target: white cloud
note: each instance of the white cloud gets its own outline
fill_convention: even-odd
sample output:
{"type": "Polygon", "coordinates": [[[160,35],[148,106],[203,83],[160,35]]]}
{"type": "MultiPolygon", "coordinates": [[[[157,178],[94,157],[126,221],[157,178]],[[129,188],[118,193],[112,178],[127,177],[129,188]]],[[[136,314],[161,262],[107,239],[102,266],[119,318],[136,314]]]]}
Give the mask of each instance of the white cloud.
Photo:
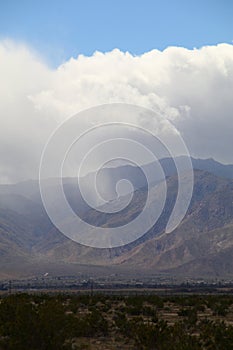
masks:
{"type": "Polygon", "coordinates": [[[212,157],[224,162],[232,162],[233,136],[233,45],[223,44],[191,50],[175,47],[168,48],[162,52],[156,50],[137,56],[122,52],[116,49],[111,52],[103,53],[97,52],[91,57],[80,56],[76,59],[71,59],[54,70],[48,68],[29,48],[4,40],[0,45],[0,114],[1,118],[0,141],[0,179],[8,181],[14,181],[37,176],[40,155],[46,140],[57,124],[72,115],[83,109],[104,103],[115,102],[123,102],[135,104],[153,109],[173,122],[181,133],[192,155],[202,157],[212,157]]]}

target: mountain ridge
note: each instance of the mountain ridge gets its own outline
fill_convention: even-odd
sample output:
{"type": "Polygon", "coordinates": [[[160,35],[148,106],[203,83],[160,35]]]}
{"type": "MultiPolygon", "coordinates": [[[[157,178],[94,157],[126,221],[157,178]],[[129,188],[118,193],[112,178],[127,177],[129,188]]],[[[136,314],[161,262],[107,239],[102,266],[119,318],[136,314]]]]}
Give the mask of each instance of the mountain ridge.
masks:
{"type": "MultiPolygon", "coordinates": [[[[15,194],[11,192],[14,186],[9,186],[10,192],[0,186],[0,264],[2,272],[0,278],[10,274],[27,275],[27,271],[31,271],[30,265],[37,264],[39,271],[45,263],[55,267],[65,265],[67,270],[83,265],[104,267],[111,266],[118,269],[131,271],[135,268],[144,273],[159,272],[170,273],[171,275],[192,276],[216,275],[230,276],[233,268],[233,180],[225,177],[220,177],[204,170],[195,170],[194,192],[187,215],[177,229],[170,234],[165,234],[164,229],[175,200],[177,193],[177,173],[167,177],[168,195],[163,213],[157,223],[140,239],[128,245],[112,249],[97,249],[83,246],[68,239],[53,226],[46,214],[35,188],[35,183],[31,181],[32,189],[25,184],[23,189],[18,188],[15,194]],[[11,273],[5,270],[7,265],[11,266],[11,273]],[[23,190],[30,198],[22,196],[23,190]],[[24,271],[20,271],[20,263],[24,271]],[[215,258],[218,263],[216,267],[215,258]]],[[[138,212],[146,195],[147,188],[143,187],[135,190],[132,206],[122,212],[121,216],[104,216],[99,219],[97,213],[89,210],[83,212],[86,219],[92,219],[94,223],[100,220],[100,224],[110,228],[114,221],[118,224],[138,212]]],[[[153,188],[153,196],[155,204],[159,197],[156,189],[157,183],[153,188]]],[[[72,194],[72,185],[69,190],[72,194]]],[[[80,204],[76,201],[74,205],[80,204]]]]}

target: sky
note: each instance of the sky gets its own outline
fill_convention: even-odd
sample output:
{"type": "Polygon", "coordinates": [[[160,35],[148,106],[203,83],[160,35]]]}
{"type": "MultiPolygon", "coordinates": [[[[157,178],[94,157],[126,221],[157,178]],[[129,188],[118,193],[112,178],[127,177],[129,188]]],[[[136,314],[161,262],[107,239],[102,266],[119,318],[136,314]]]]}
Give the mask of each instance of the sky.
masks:
{"type": "Polygon", "coordinates": [[[179,46],[191,49],[195,47],[199,48],[204,45],[213,45],[221,42],[232,43],[233,39],[232,25],[233,9],[233,2],[229,0],[200,0],[194,1],[180,0],[176,1],[166,0],[161,1],[153,0],[74,0],[62,1],[52,0],[48,1],[14,0],[2,0],[0,4],[0,38],[12,38],[17,41],[28,44],[35,50],[53,67],[58,65],[71,57],[77,57],[78,54],[91,55],[97,50],[103,52],[110,51],[115,48],[138,55],[156,48],[162,50],[169,46],[179,46]]]}
{"type": "MultiPolygon", "coordinates": [[[[233,163],[232,151],[233,147],[233,15],[233,2],[229,0],[217,1],[126,1],[87,0],[83,1],[9,1],[0,1],[0,116],[1,120],[0,139],[0,182],[14,182],[37,177],[41,155],[48,138],[58,125],[79,111],[101,104],[116,102],[130,103],[155,110],[163,120],[174,125],[182,136],[192,156],[203,158],[213,158],[224,163],[233,163]]],[[[154,120],[142,120],[142,126],[154,128],[154,120]]],[[[164,131],[171,136],[171,129],[167,126],[164,131]]]]}

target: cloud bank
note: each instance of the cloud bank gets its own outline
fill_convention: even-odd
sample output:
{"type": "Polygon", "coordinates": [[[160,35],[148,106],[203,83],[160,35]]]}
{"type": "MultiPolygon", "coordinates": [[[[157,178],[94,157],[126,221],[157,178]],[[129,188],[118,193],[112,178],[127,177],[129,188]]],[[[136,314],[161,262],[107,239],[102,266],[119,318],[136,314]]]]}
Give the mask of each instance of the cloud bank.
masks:
{"type": "MultiPolygon", "coordinates": [[[[233,45],[227,44],[222,44],[190,50],[178,47],[170,47],[163,51],[153,50],[140,56],[135,56],[129,53],[124,53],[117,49],[106,53],[97,52],[89,57],[81,55],[66,62],[55,69],[49,68],[30,48],[8,41],[1,41],[0,46],[0,116],[1,120],[0,137],[0,182],[13,182],[38,177],[38,169],[41,153],[48,137],[59,124],[67,118],[84,109],[105,103],[120,102],[134,104],[155,110],[166,120],[172,121],[181,134],[192,156],[204,158],[211,157],[223,162],[233,163],[232,151],[233,143],[233,45]]],[[[148,120],[143,122],[154,124],[148,120]]]]}

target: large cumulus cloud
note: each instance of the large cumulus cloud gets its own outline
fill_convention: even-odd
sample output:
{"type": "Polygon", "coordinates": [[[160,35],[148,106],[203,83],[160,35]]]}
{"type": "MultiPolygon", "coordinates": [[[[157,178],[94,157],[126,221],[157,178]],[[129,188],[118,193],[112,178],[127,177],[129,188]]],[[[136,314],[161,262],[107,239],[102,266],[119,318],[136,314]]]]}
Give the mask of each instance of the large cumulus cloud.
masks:
{"type": "MultiPolygon", "coordinates": [[[[148,107],[158,112],[163,118],[172,121],[183,137],[192,155],[198,157],[212,157],[223,162],[232,162],[233,136],[233,46],[228,44],[220,44],[216,46],[208,46],[198,49],[189,50],[177,47],[170,47],[163,51],[153,50],[140,56],[134,56],[129,53],[124,53],[116,49],[111,52],[103,53],[97,52],[91,57],[80,56],[69,60],[55,69],[49,68],[30,48],[7,41],[1,41],[0,46],[0,115],[1,119],[0,140],[0,181],[15,181],[37,177],[39,160],[44,145],[49,135],[59,123],[82,109],[109,102],[126,102],[148,107]]],[[[149,119],[143,123],[153,123],[149,119]]]]}

